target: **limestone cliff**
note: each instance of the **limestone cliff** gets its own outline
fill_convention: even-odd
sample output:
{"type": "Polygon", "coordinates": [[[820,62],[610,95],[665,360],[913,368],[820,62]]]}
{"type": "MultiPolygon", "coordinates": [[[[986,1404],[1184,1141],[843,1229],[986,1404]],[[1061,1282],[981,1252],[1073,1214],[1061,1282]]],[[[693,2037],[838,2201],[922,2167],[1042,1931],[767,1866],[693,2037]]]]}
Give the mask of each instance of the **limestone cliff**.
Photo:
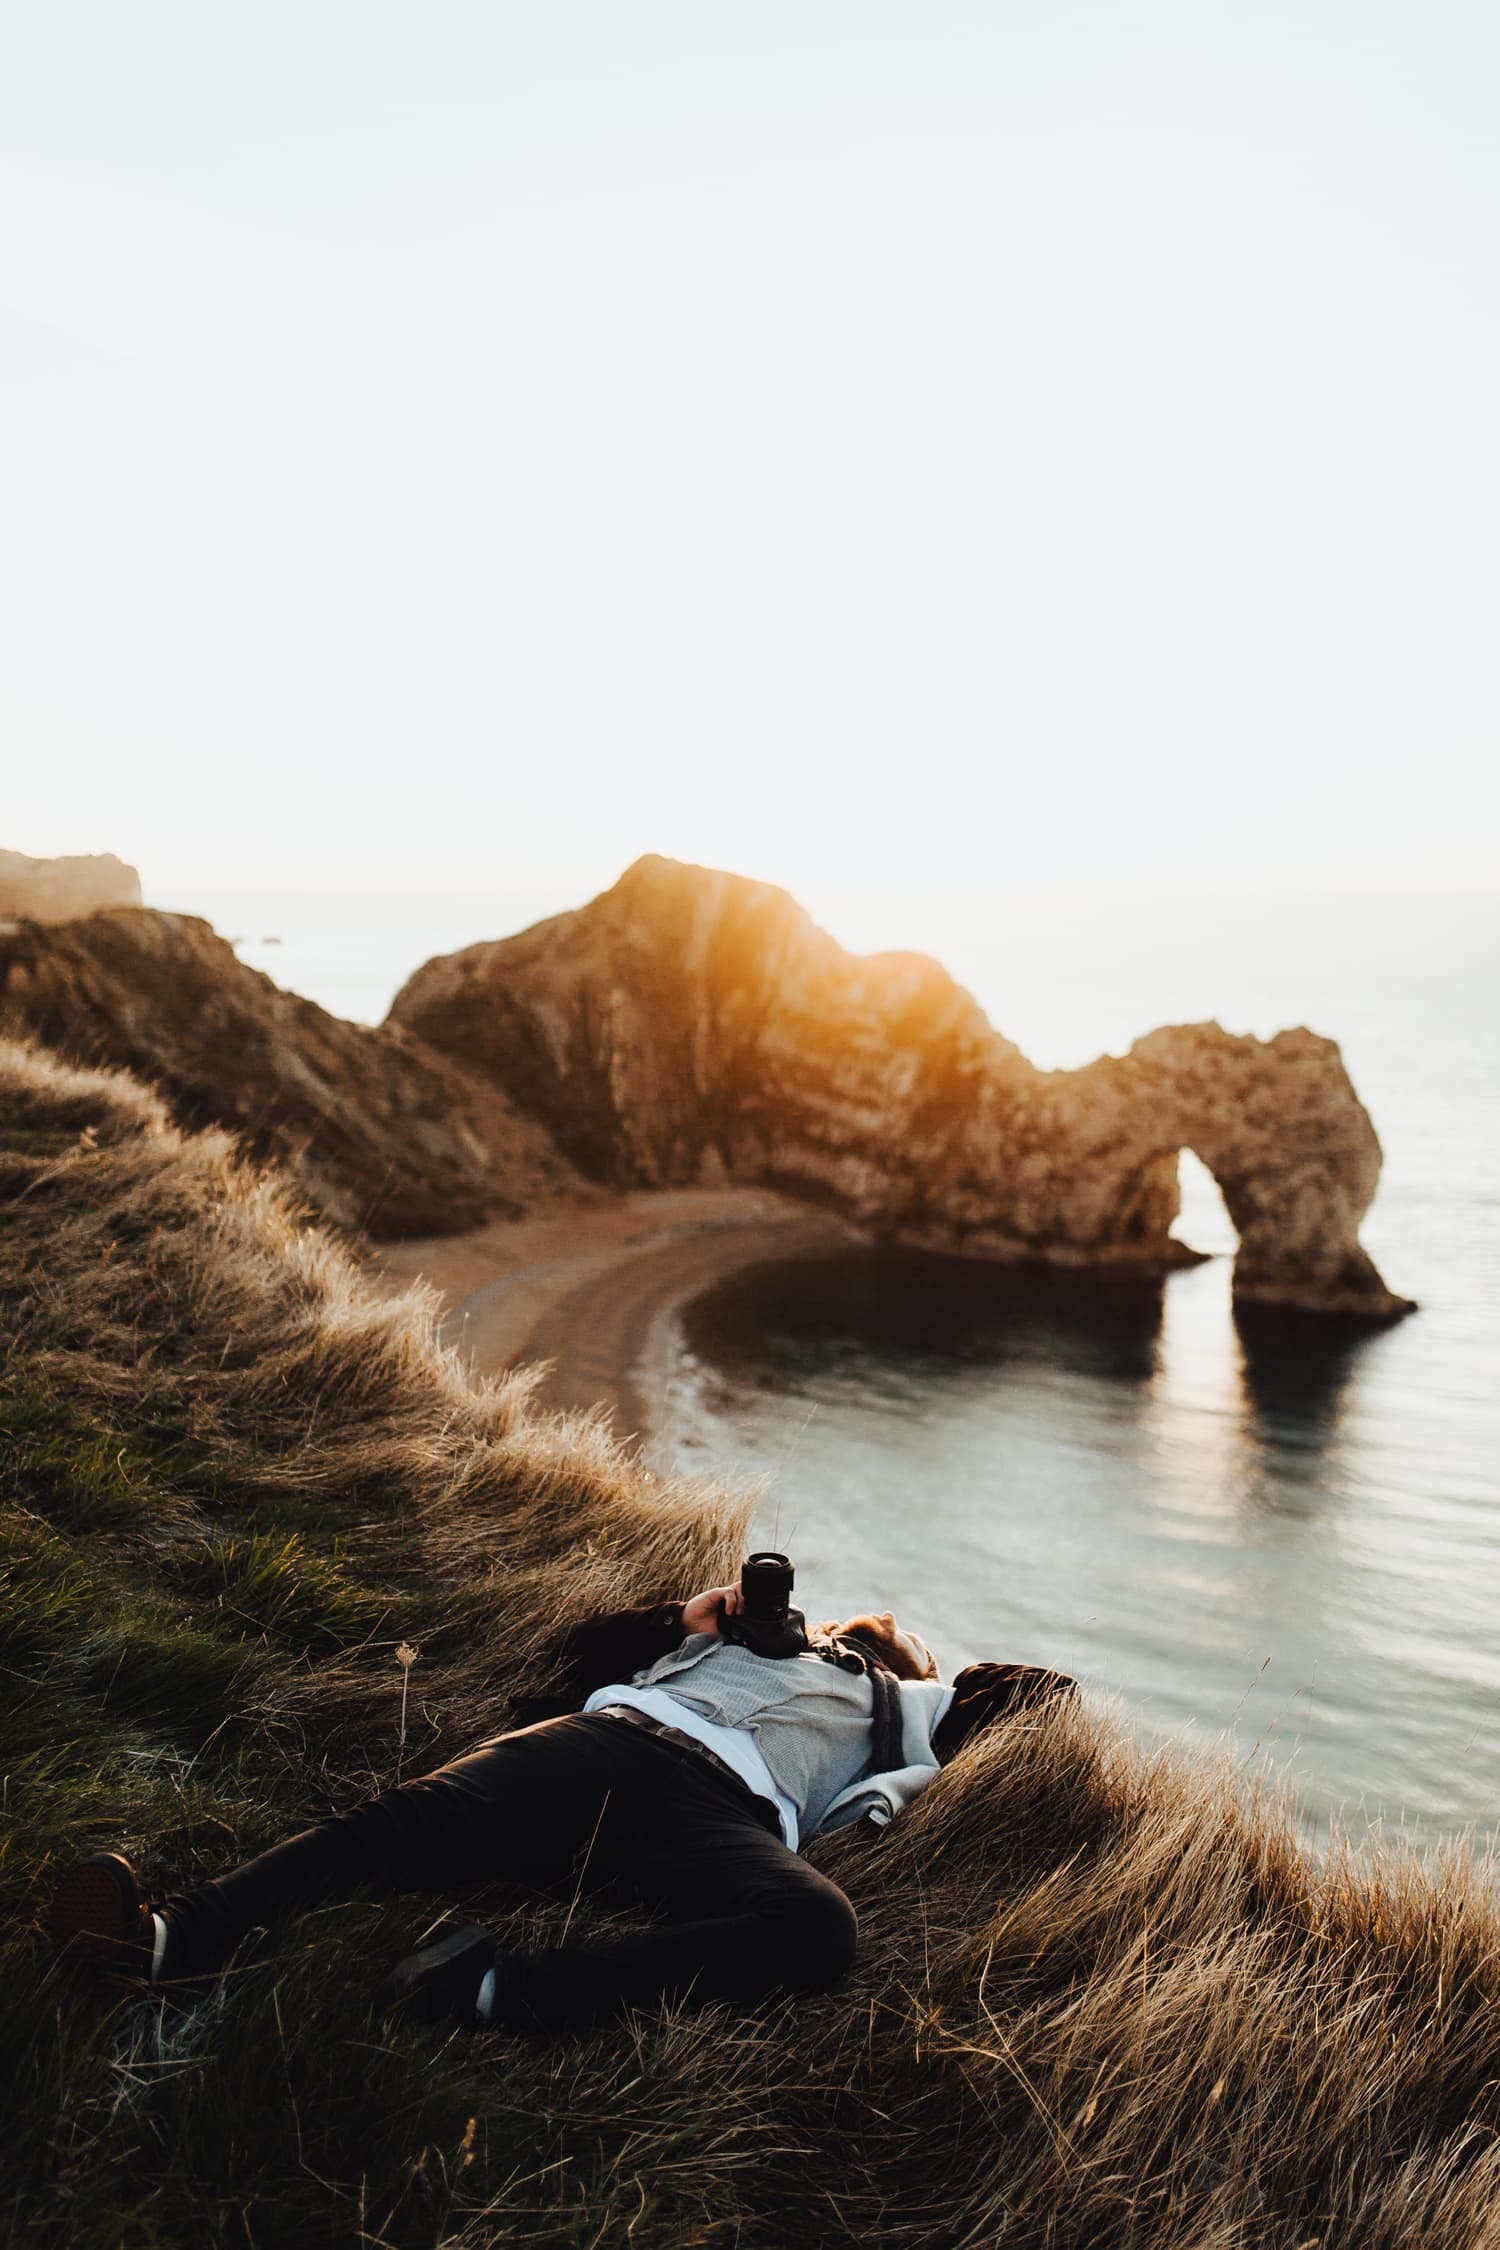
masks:
{"type": "Polygon", "coordinates": [[[1380,1146],[1332,1042],[1299,1029],[1262,1042],[1206,1024],[1161,1030],[1078,1071],[1042,1072],[1029,1063],[935,961],[911,954],[851,957],[779,889],[654,857],[638,861],[612,890],[578,911],[425,965],[396,998],[389,1021],[489,1077],[546,1127],[581,1169],[618,1188],[734,1181],[765,1183],[831,1206],[877,1238],[981,1257],[1171,1264],[1185,1255],[1173,1239],[1179,1150],[1192,1148],[1217,1177],[1241,1239],[1234,1282],[1239,1297],[1386,1319],[1409,1308],[1386,1289],[1357,1236],[1379,1176],[1380,1146]]]}
{"type": "Polygon", "coordinates": [[[36,921],[55,922],[115,907],[140,905],[142,894],[138,871],[110,854],[35,859],[15,851],[0,851],[0,918],[23,917],[36,921]]]}
{"type": "Polygon", "coordinates": [[[490,1081],[472,1076],[403,1030],[347,1024],[244,965],[206,923],[191,917],[138,909],[98,914],[48,928],[29,923],[0,933],[0,1031],[31,1036],[76,1060],[118,1065],[159,1086],[181,1124],[229,1126],[255,1151],[281,1159],[322,1215],[381,1237],[454,1232],[524,1208],[537,1196],[587,1192],[544,1128],[518,1111],[490,1081]]]}

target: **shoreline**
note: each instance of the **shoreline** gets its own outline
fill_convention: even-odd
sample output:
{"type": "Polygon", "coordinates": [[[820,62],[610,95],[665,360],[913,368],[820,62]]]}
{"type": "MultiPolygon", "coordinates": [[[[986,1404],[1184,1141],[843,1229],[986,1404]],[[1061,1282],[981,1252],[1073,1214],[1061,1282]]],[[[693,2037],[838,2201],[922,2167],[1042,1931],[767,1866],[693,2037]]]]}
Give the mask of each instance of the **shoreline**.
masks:
{"type": "MultiPolygon", "coordinates": [[[[720,1282],[756,1266],[866,1245],[868,1238],[840,1217],[770,1188],[741,1186],[600,1192],[585,1202],[555,1204],[516,1220],[499,1220],[460,1234],[367,1245],[363,1261],[371,1277],[398,1290],[425,1281],[441,1298],[440,1335],[460,1348],[477,1373],[492,1375],[541,1362],[537,1403],[559,1412],[604,1407],[618,1439],[644,1453],[660,1435],[657,1418],[670,1367],[674,1323],[687,1305],[720,1282]]],[[[1208,1262],[1212,1255],[1174,1241],[1176,1256],[1162,1274],[1208,1262]]],[[[1053,1258],[1042,1264],[1072,1272],[1090,1261],[1053,1258]]]]}
{"type": "Polygon", "coordinates": [[[425,1280],[443,1299],[441,1335],[461,1348],[478,1373],[495,1374],[538,1361],[547,1368],[536,1394],[540,1404],[561,1412],[604,1407],[621,1442],[643,1450],[657,1434],[654,1417],[668,1365],[673,1324],[685,1305],[727,1276],[755,1265],[855,1245],[862,1239],[845,1221],[772,1190],[742,1187],[643,1191],[491,1225],[460,1235],[383,1244],[367,1253],[368,1270],[400,1288],[425,1280]]]}

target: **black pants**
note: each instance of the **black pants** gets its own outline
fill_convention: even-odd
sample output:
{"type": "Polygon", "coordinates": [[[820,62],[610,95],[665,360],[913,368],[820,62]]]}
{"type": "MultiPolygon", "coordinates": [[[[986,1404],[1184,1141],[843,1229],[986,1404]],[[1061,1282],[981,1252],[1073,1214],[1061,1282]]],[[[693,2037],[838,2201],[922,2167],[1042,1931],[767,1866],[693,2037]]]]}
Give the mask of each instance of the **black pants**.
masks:
{"type": "Polygon", "coordinates": [[[510,1957],[501,1986],[500,2023],[563,2030],[670,1998],[746,2003],[775,1991],[803,1992],[831,1985],[849,1967],[856,1941],[855,1913],[842,1892],[783,1844],[771,1807],[694,1756],[614,1718],[586,1715],[554,1719],[500,1738],[459,1760],[317,1823],[214,1882],[163,1902],[169,1932],[163,1974],[174,1981],[216,1969],[245,1934],[302,1907],[362,1892],[464,1892],[500,1882],[554,1893],[619,1887],[663,1919],[647,1930],[510,1957]]]}

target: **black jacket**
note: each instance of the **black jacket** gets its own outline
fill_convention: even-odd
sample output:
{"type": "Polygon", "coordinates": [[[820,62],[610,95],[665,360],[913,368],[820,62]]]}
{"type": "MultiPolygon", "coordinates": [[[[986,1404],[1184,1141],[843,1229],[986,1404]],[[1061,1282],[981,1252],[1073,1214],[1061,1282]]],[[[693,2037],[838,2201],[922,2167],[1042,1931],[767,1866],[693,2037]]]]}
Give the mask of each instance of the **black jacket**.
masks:
{"type": "MultiPolygon", "coordinates": [[[[557,1649],[558,1686],[555,1694],[530,1701],[516,1714],[522,1724],[576,1710],[599,1688],[628,1680],[680,1646],[684,1636],[682,1603],[670,1602],[586,1619],[569,1630],[557,1649]]],[[[976,1731],[995,1720],[1078,1692],[1076,1681],[1060,1672],[1033,1666],[984,1662],[964,1668],[955,1679],[953,1699],[932,1738],[940,1763],[947,1763],[976,1731]]]]}

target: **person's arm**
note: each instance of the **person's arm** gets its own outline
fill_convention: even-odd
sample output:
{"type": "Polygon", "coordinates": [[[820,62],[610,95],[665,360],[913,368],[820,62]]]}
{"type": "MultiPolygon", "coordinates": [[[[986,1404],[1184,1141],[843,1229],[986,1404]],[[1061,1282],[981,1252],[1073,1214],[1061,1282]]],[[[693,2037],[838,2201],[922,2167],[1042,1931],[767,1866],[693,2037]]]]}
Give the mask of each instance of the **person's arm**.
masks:
{"type": "Polygon", "coordinates": [[[721,1617],[738,1611],[741,1597],[738,1586],[709,1589],[685,1602],[667,1602],[584,1619],[566,1631],[556,1650],[557,1687],[547,1696],[528,1699],[518,1708],[522,1724],[577,1710],[596,1689],[631,1678],[677,1648],[690,1633],[718,1633],[721,1617]]]}
{"type": "Polygon", "coordinates": [[[566,1632],[558,1650],[564,1688],[575,1707],[597,1688],[618,1681],[625,1681],[676,1648],[685,1636],[684,1603],[671,1601],[584,1619],[566,1632]]]}
{"type": "Polygon", "coordinates": [[[1077,1697],[1078,1683],[1070,1676],[1043,1667],[983,1662],[965,1668],[955,1679],[953,1698],[933,1734],[932,1747],[940,1762],[946,1764],[972,1734],[995,1720],[1026,1709],[1036,1709],[1060,1698],[1077,1697]]]}

